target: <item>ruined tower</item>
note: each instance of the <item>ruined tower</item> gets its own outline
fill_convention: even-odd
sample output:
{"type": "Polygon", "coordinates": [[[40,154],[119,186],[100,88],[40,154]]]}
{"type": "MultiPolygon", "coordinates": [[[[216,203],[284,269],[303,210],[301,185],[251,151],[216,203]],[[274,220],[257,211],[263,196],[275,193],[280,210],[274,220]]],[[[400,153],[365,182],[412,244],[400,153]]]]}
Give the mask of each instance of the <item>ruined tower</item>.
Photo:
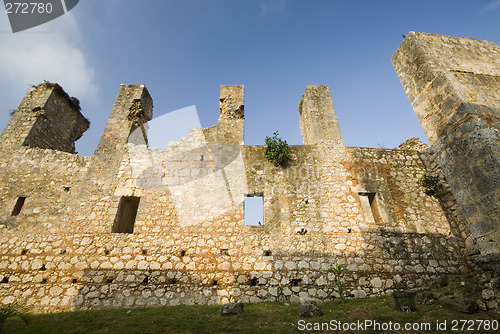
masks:
{"type": "Polygon", "coordinates": [[[75,143],[89,127],[89,122],[80,112],[79,103],[77,99],[69,97],[58,84],[49,83],[45,83],[36,87],[32,87],[27,93],[17,110],[15,110],[11,120],[0,138],[0,149],[7,150],[11,150],[22,145],[28,147],[36,147],[44,149],[52,149],[71,153],[75,153],[75,143]]]}
{"type": "Polygon", "coordinates": [[[418,117],[431,145],[429,152],[431,162],[439,166],[441,179],[447,182],[458,206],[459,224],[468,249],[468,253],[492,254],[500,252],[500,47],[491,42],[423,33],[410,32],[392,58],[392,62],[410,101],[418,117]]]}

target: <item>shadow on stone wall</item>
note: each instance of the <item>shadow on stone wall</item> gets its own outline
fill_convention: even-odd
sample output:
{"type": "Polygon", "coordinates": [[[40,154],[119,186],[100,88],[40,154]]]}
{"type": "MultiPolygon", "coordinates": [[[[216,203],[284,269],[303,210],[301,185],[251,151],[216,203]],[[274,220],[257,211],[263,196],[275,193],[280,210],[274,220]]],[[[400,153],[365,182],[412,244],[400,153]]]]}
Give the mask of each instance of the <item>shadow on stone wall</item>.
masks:
{"type": "Polygon", "coordinates": [[[216,304],[220,301],[217,292],[217,283],[212,280],[207,280],[186,271],[174,270],[143,270],[125,269],[121,270],[107,269],[85,269],[77,295],[73,303],[73,309],[110,308],[154,306],[170,306],[182,304],[192,305],[199,304],[216,304]]]}
{"type": "MultiPolygon", "coordinates": [[[[327,278],[327,270],[338,264],[344,265],[353,272],[354,278],[345,277],[347,285],[346,295],[358,297],[388,293],[395,289],[425,287],[440,275],[457,274],[466,269],[455,238],[429,234],[391,232],[380,229],[376,232],[369,232],[369,240],[377,240],[377,247],[363,254],[345,254],[337,256],[321,252],[286,252],[274,251],[263,255],[261,259],[266,265],[266,270],[235,270],[191,271],[185,270],[85,269],[76,297],[72,303],[72,309],[108,308],[208,304],[217,304],[236,300],[244,302],[251,302],[285,300],[292,302],[313,298],[322,300],[338,297],[332,277],[327,278]]],[[[232,256],[230,261],[234,267],[239,267],[244,257],[232,256]]],[[[204,258],[200,256],[198,261],[203,262],[204,258]]],[[[172,262],[174,269],[177,264],[172,262]]]]}

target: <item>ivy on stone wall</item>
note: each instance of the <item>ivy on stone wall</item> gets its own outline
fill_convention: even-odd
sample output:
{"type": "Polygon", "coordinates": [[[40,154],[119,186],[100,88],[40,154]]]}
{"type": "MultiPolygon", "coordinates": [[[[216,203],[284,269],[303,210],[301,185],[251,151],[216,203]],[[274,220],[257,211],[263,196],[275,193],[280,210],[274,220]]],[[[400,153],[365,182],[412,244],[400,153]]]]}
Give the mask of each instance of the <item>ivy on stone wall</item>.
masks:
{"type": "Polygon", "coordinates": [[[278,130],[270,137],[266,136],[265,142],[266,144],[265,157],[276,166],[284,166],[291,158],[287,142],[279,138],[278,130]]]}

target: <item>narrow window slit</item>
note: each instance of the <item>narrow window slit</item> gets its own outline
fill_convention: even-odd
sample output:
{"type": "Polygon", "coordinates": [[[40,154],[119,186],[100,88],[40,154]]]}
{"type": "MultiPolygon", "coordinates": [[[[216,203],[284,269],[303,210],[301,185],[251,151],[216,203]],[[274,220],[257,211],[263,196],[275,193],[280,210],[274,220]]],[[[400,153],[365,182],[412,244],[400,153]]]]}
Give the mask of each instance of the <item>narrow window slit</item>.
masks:
{"type": "Polygon", "coordinates": [[[19,196],[17,200],[15,205],[11,214],[11,216],[15,216],[19,215],[25,202],[26,198],[25,196],[19,196]]]}
{"type": "Polygon", "coordinates": [[[380,214],[380,210],[377,198],[376,193],[361,192],[359,195],[360,200],[363,211],[364,211],[365,217],[369,222],[373,222],[377,224],[381,224],[383,222],[380,214]]]}
{"type": "Polygon", "coordinates": [[[139,204],[140,200],[140,197],[129,196],[121,197],[118,207],[118,210],[112,228],[112,233],[133,233],[136,218],[139,204]]]}

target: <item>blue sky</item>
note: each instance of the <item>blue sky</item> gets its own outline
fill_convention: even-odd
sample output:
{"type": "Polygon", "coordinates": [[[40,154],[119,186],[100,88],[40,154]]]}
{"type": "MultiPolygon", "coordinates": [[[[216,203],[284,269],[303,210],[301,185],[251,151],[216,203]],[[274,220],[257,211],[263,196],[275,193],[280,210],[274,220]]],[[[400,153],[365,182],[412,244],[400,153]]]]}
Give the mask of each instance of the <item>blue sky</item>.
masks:
{"type": "Polygon", "coordinates": [[[202,127],[216,124],[219,113],[219,85],[224,84],[245,84],[246,144],[264,144],[264,138],[277,130],[289,144],[302,144],[297,106],[306,85],[325,84],[330,86],[344,142],[347,146],[384,147],[393,148],[411,136],[425,137],[390,62],[390,58],[409,30],[488,40],[500,45],[500,0],[385,1],[285,0],[174,0],[82,0],[71,12],[47,24],[12,35],[6,14],[0,14],[0,129],[4,128],[9,119],[9,110],[16,109],[30,85],[46,80],[60,83],[69,94],[80,98],[83,114],[91,120],[91,128],[76,145],[80,155],[91,155],[96,147],[121,83],[146,85],[154,100],[155,117],[195,104],[202,127]]]}

